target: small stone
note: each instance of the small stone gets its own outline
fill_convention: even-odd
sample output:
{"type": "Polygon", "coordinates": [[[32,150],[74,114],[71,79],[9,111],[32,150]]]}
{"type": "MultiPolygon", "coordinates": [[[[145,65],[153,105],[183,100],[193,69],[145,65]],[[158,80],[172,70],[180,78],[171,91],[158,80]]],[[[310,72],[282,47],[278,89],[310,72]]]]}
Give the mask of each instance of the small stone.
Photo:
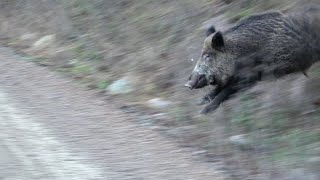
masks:
{"type": "Polygon", "coordinates": [[[41,50],[49,47],[54,44],[54,42],[56,38],[56,36],[54,35],[48,35],[46,36],[45,36],[41,38],[33,44],[33,49],[36,50],[41,50]]]}
{"type": "Polygon", "coordinates": [[[229,139],[230,143],[241,148],[243,150],[248,150],[253,149],[253,143],[249,136],[246,134],[243,134],[239,135],[231,136],[229,139]]]}
{"type": "Polygon", "coordinates": [[[35,33],[27,33],[29,34],[25,34],[21,36],[20,35],[20,40],[23,41],[31,41],[35,40],[37,36],[36,35],[35,33]]]}
{"type": "Polygon", "coordinates": [[[161,98],[155,98],[148,101],[148,103],[149,107],[157,109],[163,109],[169,107],[172,103],[172,102],[164,100],[161,98]]]}
{"type": "Polygon", "coordinates": [[[192,156],[196,156],[205,154],[208,152],[205,150],[198,150],[200,151],[196,151],[192,152],[192,156]]]}
{"type": "Polygon", "coordinates": [[[108,85],[107,90],[109,93],[110,94],[114,95],[119,94],[124,94],[132,92],[134,89],[133,84],[129,79],[128,77],[124,77],[116,81],[109,86],[108,85]]]}

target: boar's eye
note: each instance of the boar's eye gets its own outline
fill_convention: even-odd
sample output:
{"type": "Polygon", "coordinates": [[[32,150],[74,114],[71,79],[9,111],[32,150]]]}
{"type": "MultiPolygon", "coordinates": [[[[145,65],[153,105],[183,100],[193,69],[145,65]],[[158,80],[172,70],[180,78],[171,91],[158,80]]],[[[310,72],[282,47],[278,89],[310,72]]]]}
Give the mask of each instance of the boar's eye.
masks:
{"type": "Polygon", "coordinates": [[[211,55],[209,54],[205,54],[203,57],[203,59],[207,62],[209,62],[211,59],[211,55]]]}

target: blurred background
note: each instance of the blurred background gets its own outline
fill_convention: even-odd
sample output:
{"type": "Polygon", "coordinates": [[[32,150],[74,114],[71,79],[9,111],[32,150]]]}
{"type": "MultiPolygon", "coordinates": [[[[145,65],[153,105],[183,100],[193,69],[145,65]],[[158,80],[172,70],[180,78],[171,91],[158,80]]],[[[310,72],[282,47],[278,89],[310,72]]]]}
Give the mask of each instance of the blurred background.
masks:
{"type": "Polygon", "coordinates": [[[249,90],[241,93],[224,104],[216,111],[207,116],[199,115],[200,107],[196,106],[196,101],[211,89],[192,91],[183,87],[199,56],[207,27],[213,25],[219,30],[223,30],[239,20],[255,13],[270,10],[279,10],[286,12],[309,2],[320,4],[318,0],[176,0],[70,0],[66,1],[50,0],[0,0],[0,44],[13,48],[18,53],[40,65],[45,66],[75,81],[85,88],[95,90],[100,97],[114,104],[124,112],[136,117],[137,123],[150,127],[177,142],[184,147],[191,147],[199,149],[195,155],[201,156],[204,161],[218,163],[222,170],[234,179],[257,179],[262,176],[271,179],[319,179],[320,172],[320,65],[314,65],[309,72],[309,77],[299,74],[291,75],[276,81],[262,82],[249,90]]]}

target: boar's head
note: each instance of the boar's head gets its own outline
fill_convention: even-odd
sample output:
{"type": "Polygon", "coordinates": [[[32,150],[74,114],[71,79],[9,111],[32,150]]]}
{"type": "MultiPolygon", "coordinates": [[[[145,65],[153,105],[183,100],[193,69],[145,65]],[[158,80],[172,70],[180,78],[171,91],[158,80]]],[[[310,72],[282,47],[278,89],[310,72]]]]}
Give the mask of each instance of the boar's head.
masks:
{"type": "Polygon", "coordinates": [[[220,31],[215,31],[215,27],[210,27],[207,32],[207,36],[204,42],[203,48],[199,59],[189,78],[189,79],[185,86],[191,89],[196,89],[204,87],[208,85],[215,85],[222,86],[226,84],[229,79],[232,75],[234,67],[233,62],[234,56],[232,55],[232,51],[225,43],[223,35],[220,31]]]}

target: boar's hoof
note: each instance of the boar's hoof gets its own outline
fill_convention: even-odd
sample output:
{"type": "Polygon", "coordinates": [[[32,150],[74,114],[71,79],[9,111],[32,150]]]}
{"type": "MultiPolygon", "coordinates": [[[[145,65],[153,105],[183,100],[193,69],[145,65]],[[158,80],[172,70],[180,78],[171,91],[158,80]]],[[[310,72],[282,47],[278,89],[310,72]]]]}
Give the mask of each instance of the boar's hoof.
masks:
{"type": "Polygon", "coordinates": [[[208,109],[207,108],[203,108],[199,113],[205,115],[209,113],[208,109]]]}
{"type": "Polygon", "coordinates": [[[200,112],[200,114],[204,114],[205,115],[217,109],[218,107],[219,106],[214,103],[210,103],[210,104],[204,107],[200,112]]]}

